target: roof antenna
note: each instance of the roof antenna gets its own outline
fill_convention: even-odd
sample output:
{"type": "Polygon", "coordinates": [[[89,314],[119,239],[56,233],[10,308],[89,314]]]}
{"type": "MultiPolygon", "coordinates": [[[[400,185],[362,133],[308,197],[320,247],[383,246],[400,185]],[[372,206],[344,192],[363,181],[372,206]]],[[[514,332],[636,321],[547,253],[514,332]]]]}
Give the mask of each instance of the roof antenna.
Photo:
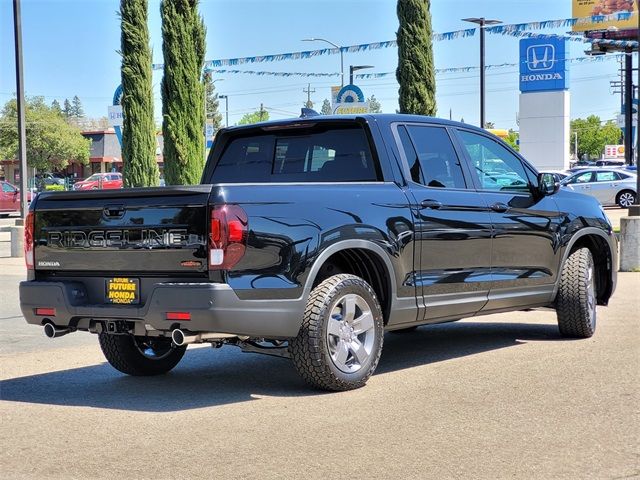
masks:
{"type": "Polygon", "coordinates": [[[300,118],[301,118],[313,117],[321,115],[316,111],[315,110],[308,108],[304,107],[302,108],[301,109],[301,113],[300,118]]]}

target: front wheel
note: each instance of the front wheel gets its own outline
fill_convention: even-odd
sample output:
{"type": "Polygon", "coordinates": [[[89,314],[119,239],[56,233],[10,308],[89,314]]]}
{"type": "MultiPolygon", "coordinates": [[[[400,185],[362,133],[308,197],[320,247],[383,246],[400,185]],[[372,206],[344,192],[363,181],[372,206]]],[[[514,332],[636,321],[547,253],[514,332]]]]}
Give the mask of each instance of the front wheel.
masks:
{"type": "Polygon", "coordinates": [[[170,339],[161,337],[137,337],[130,335],[114,335],[100,332],[99,337],[100,346],[105,357],[112,366],[123,373],[134,376],[152,376],[166,373],[175,367],[182,358],[186,350],[186,346],[182,347],[175,346],[170,339]]]}
{"type": "Polygon", "coordinates": [[[357,276],[346,274],[339,274],[326,279],[312,291],[304,314],[303,322],[297,337],[290,340],[289,349],[296,370],[308,383],[318,388],[334,391],[342,391],[354,389],[363,386],[376,369],[381,354],[383,341],[383,318],[380,306],[375,293],[369,284],[357,276]]]}
{"type": "Polygon", "coordinates": [[[591,252],[586,248],[581,248],[570,254],[563,267],[556,302],[556,312],[560,332],[564,337],[579,338],[589,338],[594,334],[596,327],[596,299],[595,268],[591,252]]]}
{"type": "Polygon", "coordinates": [[[628,208],[632,206],[635,202],[636,197],[633,191],[626,190],[619,193],[617,197],[616,202],[621,208],[628,208]]]}

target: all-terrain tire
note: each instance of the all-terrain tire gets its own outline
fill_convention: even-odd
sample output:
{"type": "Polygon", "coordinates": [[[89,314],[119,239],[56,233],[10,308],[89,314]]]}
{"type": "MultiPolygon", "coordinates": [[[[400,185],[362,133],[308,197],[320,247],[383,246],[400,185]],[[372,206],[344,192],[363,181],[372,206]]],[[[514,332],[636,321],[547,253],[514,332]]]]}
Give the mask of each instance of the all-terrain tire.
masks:
{"type": "Polygon", "coordinates": [[[337,274],[323,281],[312,291],[305,310],[302,325],[297,336],[289,340],[289,351],[295,367],[304,380],[313,386],[324,390],[341,391],[355,389],[363,386],[376,369],[382,350],[384,329],[382,312],[376,294],[369,284],[359,277],[348,274],[337,274]],[[346,348],[348,353],[342,362],[341,351],[346,348]],[[367,351],[361,350],[367,344],[367,351]],[[346,305],[352,304],[351,309],[346,305]]]}
{"type": "Polygon", "coordinates": [[[172,344],[168,339],[163,342],[158,339],[147,339],[130,335],[114,335],[100,332],[99,337],[100,346],[105,357],[112,366],[123,373],[134,376],[150,376],[163,374],[171,370],[180,362],[186,350],[186,346],[178,347],[172,344]],[[155,351],[152,347],[155,341],[157,346],[155,351]]]}
{"type": "Polygon", "coordinates": [[[596,327],[596,292],[595,277],[596,271],[591,253],[588,248],[582,248],[575,251],[567,258],[562,270],[559,288],[556,300],[556,306],[557,318],[560,332],[563,336],[573,338],[589,338],[594,334],[596,327]]]}

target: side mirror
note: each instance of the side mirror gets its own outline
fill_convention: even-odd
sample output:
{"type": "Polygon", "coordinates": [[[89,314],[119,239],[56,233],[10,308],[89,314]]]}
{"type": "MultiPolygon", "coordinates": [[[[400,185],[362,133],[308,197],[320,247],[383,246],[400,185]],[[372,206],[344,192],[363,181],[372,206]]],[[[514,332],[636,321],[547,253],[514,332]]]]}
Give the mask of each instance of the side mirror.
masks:
{"type": "Polygon", "coordinates": [[[551,173],[540,173],[538,176],[538,188],[541,195],[546,196],[555,194],[560,188],[560,184],[556,175],[551,173]]]}

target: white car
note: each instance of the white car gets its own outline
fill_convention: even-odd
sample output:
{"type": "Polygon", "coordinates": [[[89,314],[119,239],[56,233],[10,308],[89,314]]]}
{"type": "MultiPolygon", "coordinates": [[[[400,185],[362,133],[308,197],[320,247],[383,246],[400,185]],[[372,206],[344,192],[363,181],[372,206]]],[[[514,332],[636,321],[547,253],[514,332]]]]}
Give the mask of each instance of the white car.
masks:
{"type": "Polygon", "coordinates": [[[612,206],[617,205],[623,208],[628,208],[635,203],[637,192],[637,176],[631,172],[619,169],[590,168],[576,172],[562,181],[561,185],[566,188],[595,197],[603,206],[612,206]]]}

